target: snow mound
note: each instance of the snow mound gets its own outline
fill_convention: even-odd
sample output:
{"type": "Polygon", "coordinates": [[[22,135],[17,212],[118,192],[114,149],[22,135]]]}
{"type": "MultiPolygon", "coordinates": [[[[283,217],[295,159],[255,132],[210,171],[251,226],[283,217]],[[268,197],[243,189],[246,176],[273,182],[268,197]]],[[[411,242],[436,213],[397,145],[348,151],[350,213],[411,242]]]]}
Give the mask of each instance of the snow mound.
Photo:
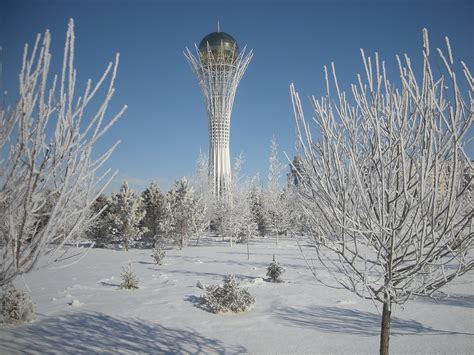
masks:
{"type": "Polygon", "coordinates": [[[70,303],[69,304],[70,306],[76,308],[78,308],[82,306],[84,304],[82,303],[77,299],[75,299],[70,303]]]}

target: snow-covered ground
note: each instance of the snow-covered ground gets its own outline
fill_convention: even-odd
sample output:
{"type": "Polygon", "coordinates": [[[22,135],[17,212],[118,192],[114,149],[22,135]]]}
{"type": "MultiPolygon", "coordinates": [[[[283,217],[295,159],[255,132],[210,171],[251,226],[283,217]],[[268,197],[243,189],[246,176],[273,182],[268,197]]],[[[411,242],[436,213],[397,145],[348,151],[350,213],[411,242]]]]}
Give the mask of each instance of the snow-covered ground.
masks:
{"type": "MultiPolygon", "coordinates": [[[[168,250],[163,267],[153,264],[150,250],[134,250],[126,251],[94,249],[79,263],[65,269],[36,271],[25,277],[36,304],[37,318],[31,324],[0,330],[0,354],[58,353],[206,353],[297,354],[374,354],[378,352],[380,316],[372,302],[360,299],[347,291],[328,288],[316,282],[308,269],[296,243],[291,240],[281,240],[277,247],[272,238],[251,243],[251,258],[247,261],[246,246],[237,244],[231,249],[227,243],[206,240],[199,246],[190,246],[182,250],[168,250]],[[250,311],[240,314],[211,314],[198,307],[196,298],[204,292],[195,285],[199,279],[204,285],[220,283],[226,273],[234,273],[256,298],[256,304],[250,311]],[[135,291],[119,290],[121,270],[129,261],[140,280],[140,289],[135,291]],[[283,276],[285,283],[276,284],[262,281],[274,253],[286,270],[283,276]]],[[[394,311],[392,323],[391,352],[395,354],[474,354],[474,274],[470,273],[455,281],[443,290],[451,296],[438,301],[419,298],[394,311]]],[[[16,285],[23,286],[20,278],[16,285]]]]}

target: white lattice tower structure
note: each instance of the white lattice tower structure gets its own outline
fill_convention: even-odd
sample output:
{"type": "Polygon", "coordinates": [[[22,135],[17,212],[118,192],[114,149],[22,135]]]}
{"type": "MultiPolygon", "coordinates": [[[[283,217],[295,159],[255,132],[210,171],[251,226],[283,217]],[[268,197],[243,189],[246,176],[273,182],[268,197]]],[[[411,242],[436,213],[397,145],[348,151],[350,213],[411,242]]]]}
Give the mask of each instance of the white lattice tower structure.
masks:
{"type": "Polygon", "coordinates": [[[231,169],[229,145],[230,127],[230,119],[235,95],[237,87],[253,55],[253,50],[246,53],[246,46],[240,53],[236,41],[228,34],[224,32],[213,32],[204,38],[196,49],[196,55],[192,54],[190,50],[186,47],[185,55],[193,70],[196,74],[205,100],[208,117],[209,141],[209,180],[212,190],[216,196],[220,197],[229,189],[231,181],[231,169]]]}

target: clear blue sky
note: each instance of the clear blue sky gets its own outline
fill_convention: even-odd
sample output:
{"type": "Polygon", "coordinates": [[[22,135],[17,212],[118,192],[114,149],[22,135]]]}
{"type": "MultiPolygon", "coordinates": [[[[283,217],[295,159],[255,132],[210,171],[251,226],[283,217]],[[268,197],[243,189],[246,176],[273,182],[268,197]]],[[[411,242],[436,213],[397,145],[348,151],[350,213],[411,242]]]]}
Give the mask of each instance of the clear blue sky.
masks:
{"type": "MultiPolygon", "coordinates": [[[[243,152],[246,160],[244,173],[266,175],[270,140],[274,133],[282,150],[293,153],[295,136],[288,86],[293,81],[303,97],[313,94],[320,97],[324,92],[323,65],[335,62],[341,86],[346,88],[362,70],[359,47],[371,53],[377,50],[393,69],[396,54],[408,53],[418,64],[420,59],[421,29],[426,26],[430,32],[432,46],[442,46],[445,34],[449,37],[457,60],[463,59],[473,71],[473,1],[401,0],[266,1],[154,1],[22,0],[10,1],[0,0],[0,44],[3,48],[0,57],[3,67],[2,90],[8,89],[10,100],[14,101],[17,77],[24,42],[33,42],[36,34],[48,28],[52,32],[54,65],[60,61],[68,18],[74,18],[76,29],[76,65],[78,69],[78,87],[82,88],[88,77],[96,79],[117,51],[122,54],[112,111],[117,111],[124,103],[129,106],[127,113],[113,128],[102,142],[101,149],[119,138],[123,141],[109,162],[109,166],[120,171],[120,179],[128,178],[132,186],[141,189],[151,181],[156,181],[165,189],[180,176],[192,174],[200,148],[207,152],[207,115],[197,81],[182,53],[186,46],[191,47],[209,32],[215,31],[219,19],[222,31],[232,34],[241,47],[245,44],[254,49],[254,57],[238,89],[231,124],[231,157],[243,152]]],[[[474,157],[471,146],[468,153],[474,157]]]]}

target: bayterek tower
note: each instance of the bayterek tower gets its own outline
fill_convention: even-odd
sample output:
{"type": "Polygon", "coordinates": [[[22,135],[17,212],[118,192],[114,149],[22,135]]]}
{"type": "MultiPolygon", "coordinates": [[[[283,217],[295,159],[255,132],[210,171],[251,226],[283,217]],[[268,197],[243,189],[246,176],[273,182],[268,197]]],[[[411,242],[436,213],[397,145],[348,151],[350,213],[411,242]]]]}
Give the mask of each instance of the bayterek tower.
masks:
{"type": "Polygon", "coordinates": [[[202,39],[194,54],[186,47],[185,56],[198,78],[200,87],[204,98],[208,115],[209,145],[209,180],[212,190],[216,196],[220,197],[228,190],[231,182],[231,170],[229,144],[230,130],[230,120],[236,89],[253,55],[253,51],[245,52],[245,48],[240,51],[236,41],[230,34],[218,31],[207,35],[202,39]]]}

